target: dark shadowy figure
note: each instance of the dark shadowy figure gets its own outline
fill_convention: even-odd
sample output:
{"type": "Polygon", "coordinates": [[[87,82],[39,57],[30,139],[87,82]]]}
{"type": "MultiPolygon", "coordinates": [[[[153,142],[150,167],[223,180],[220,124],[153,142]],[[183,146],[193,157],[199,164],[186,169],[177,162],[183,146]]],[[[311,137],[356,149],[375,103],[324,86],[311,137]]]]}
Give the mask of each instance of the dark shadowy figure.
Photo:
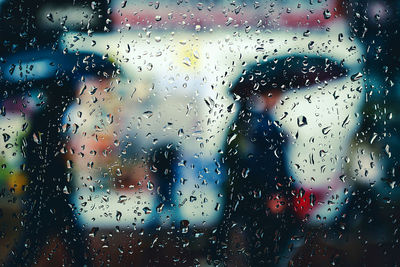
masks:
{"type": "Polygon", "coordinates": [[[278,263],[284,251],[288,249],[290,237],[301,225],[293,209],[293,203],[296,192],[293,186],[294,180],[289,174],[285,152],[287,144],[287,134],[281,129],[278,121],[273,118],[273,111],[280,98],[285,91],[302,88],[341,73],[341,68],[335,67],[328,71],[324,69],[324,59],[315,58],[309,59],[299,56],[291,56],[287,58],[281,58],[255,66],[251,69],[244,71],[241,81],[234,86],[232,93],[237,100],[239,111],[235,122],[231,125],[224,154],[229,176],[226,194],[227,201],[222,222],[212,239],[211,255],[216,257],[216,263],[228,264],[233,259],[237,259],[239,254],[244,255],[244,264],[252,266],[263,266],[278,263]],[[303,70],[306,65],[316,67],[316,72],[312,73],[303,70]]]}
{"type": "MultiPolygon", "coordinates": [[[[15,247],[9,257],[7,264],[11,266],[31,266],[40,258],[44,248],[49,239],[55,237],[63,242],[70,260],[66,262],[76,266],[88,265],[85,237],[76,223],[76,219],[73,211],[74,207],[69,203],[69,195],[64,192],[64,187],[71,188],[66,167],[66,161],[59,152],[62,147],[62,116],[68,106],[74,99],[74,80],[79,79],[86,73],[95,71],[92,66],[81,64],[83,56],[64,55],[57,47],[60,35],[63,31],[63,24],[55,20],[51,12],[51,8],[61,8],[73,5],[78,8],[91,8],[94,16],[102,15],[103,20],[97,20],[97,24],[75,25],[69,25],[69,29],[78,30],[98,30],[104,27],[106,4],[101,1],[92,6],[90,1],[43,1],[39,0],[29,1],[12,1],[7,1],[1,5],[1,15],[0,32],[2,39],[0,46],[0,55],[3,65],[14,64],[15,70],[22,73],[20,81],[7,80],[7,75],[1,75],[0,80],[3,92],[1,102],[11,97],[17,98],[25,92],[35,89],[43,93],[45,98],[39,110],[28,123],[31,131],[28,135],[25,151],[26,157],[26,171],[30,180],[23,198],[23,207],[21,219],[23,232],[15,247]],[[26,78],[25,70],[27,62],[34,64],[42,59],[52,62],[49,67],[49,76],[36,78],[26,78]],[[46,12],[45,8],[50,8],[47,19],[43,24],[42,12],[46,12]],[[70,72],[75,64],[78,68],[74,73],[70,72]],[[33,138],[34,133],[37,138],[33,138]]],[[[101,70],[105,65],[97,65],[101,70]]]]}

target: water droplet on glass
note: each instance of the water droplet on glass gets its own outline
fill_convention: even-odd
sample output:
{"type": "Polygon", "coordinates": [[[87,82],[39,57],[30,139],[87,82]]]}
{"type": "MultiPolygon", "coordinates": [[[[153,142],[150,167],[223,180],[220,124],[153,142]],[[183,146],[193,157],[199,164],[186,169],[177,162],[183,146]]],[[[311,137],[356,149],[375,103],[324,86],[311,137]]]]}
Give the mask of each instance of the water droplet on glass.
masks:
{"type": "Polygon", "coordinates": [[[357,73],[352,75],[351,77],[351,81],[356,81],[362,78],[363,76],[364,75],[360,72],[357,73]]]}
{"type": "Polygon", "coordinates": [[[184,135],[184,132],[182,128],[178,130],[178,136],[181,137],[184,135]]]}
{"type": "Polygon", "coordinates": [[[330,130],[331,127],[329,126],[324,128],[323,127],[322,132],[325,136],[326,135],[330,132],[331,128],[330,130]]]}
{"type": "Polygon", "coordinates": [[[154,184],[150,181],[147,182],[147,187],[149,191],[153,190],[154,188],[154,184]]]}
{"type": "Polygon", "coordinates": [[[186,57],[183,59],[183,63],[188,66],[191,66],[191,62],[190,58],[186,57]]]}
{"type": "Polygon", "coordinates": [[[188,233],[189,228],[189,224],[190,224],[188,220],[181,220],[180,224],[181,228],[181,232],[184,233],[188,233]]]}
{"type": "Polygon", "coordinates": [[[314,45],[314,41],[310,41],[308,44],[308,49],[311,50],[313,49],[314,45]]]}
{"type": "Polygon", "coordinates": [[[119,221],[121,220],[122,214],[120,211],[117,211],[116,214],[116,220],[119,221]]]}
{"type": "Polygon", "coordinates": [[[329,10],[324,10],[323,14],[325,19],[329,19],[331,16],[331,14],[329,10]]]}
{"type": "Polygon", "coordinates": [[[143,210],[145,214],[149,214],[153,211],[148,207],[144,207],[143,210]]]}
{"type": "Polygon", "coordinates": [[[344,37],[343,33],[339,33],[338,36],[338,41],[341,42],[342,42],[344,37]]]}
{"type": "Polygon", "coordinates": [[[307,120],[305,116],[299,116],[297,119],[297,125],[300,127],[307,125],[307,120]]]}
{"type": "Polygon", "coordinates": [[[153,112],[151,111],[145,111],[143,114],[143,115],[145,118],[149,118],[153,116],[153,112]]]}
{"type": "Polygon", "coordinates": [[[53,15],[50,13],[49,12],[46,16],[46,17],[50,22],[54,22],[53,15]]]}
{"type": "Polygon", "coordinates": [[[126,195],[121,195],[120,197],[119,195],[118,203],[122,203],[126,202],[127,198],[128,199],[126,195]]]}
{"type": "Polygon", "coordinates": [[[3,133],[3,138],[4,142],[6,142],[10,139],[10,135],[6,133],[3,133]]]}

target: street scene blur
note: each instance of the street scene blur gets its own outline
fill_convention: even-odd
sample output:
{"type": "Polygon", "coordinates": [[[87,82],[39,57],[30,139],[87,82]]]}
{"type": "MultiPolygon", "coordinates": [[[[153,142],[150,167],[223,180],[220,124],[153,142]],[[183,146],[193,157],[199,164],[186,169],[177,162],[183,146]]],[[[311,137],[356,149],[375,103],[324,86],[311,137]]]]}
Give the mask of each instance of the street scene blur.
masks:
{"type": "Polygon", "coordinates": [[[399,230],[400,210],[399,170],[400,136],[398,130],[400,110],[396,103],[400,100],[400,62],[398,22],[400,2],[372,0],[194,1],[188,0],[156,1],[0,0],[0,135],[0,265],[5,266],[369,266],[396,266],[400,264],[399,230]]]}

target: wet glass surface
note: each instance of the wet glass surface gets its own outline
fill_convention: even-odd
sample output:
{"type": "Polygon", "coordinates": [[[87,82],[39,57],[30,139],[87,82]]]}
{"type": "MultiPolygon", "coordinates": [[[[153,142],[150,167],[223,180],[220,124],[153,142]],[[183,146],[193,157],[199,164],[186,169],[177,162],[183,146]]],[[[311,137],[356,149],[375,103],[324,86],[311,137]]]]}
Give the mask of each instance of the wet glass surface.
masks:
{"type": "Polygon", "coordinates": [[[2,0],[0,7],[0,264],[7,266],[317,266],[398,266],[399,241],[398,232],[399,208],[398,169],[399,135],[397,125],[400,73],[398,20],[400,5],[397,1],[352,0],[268,1],[82,1],[2,0]]]}

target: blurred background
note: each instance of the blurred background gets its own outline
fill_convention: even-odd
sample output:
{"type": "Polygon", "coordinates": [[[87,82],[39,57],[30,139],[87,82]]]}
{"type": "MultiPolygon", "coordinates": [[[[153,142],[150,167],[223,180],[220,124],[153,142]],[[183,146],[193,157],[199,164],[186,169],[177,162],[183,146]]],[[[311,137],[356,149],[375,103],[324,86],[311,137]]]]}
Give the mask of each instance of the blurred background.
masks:
{"type": "Polygon", "coordinates": [[[14,1],[1,0],[0,5],[0,121],[0,263],[5,266],[101,266],[108,265],[159,266],[319,266],[338,265],[393,266],[398,264],[399,243],[398,230],[400,192],[398,184],[399,123],[397,102],[400,98],[399,42],[398,23],[400,3],[396,1],[311,0],[307,1],[147,1],[14,1]]]}

